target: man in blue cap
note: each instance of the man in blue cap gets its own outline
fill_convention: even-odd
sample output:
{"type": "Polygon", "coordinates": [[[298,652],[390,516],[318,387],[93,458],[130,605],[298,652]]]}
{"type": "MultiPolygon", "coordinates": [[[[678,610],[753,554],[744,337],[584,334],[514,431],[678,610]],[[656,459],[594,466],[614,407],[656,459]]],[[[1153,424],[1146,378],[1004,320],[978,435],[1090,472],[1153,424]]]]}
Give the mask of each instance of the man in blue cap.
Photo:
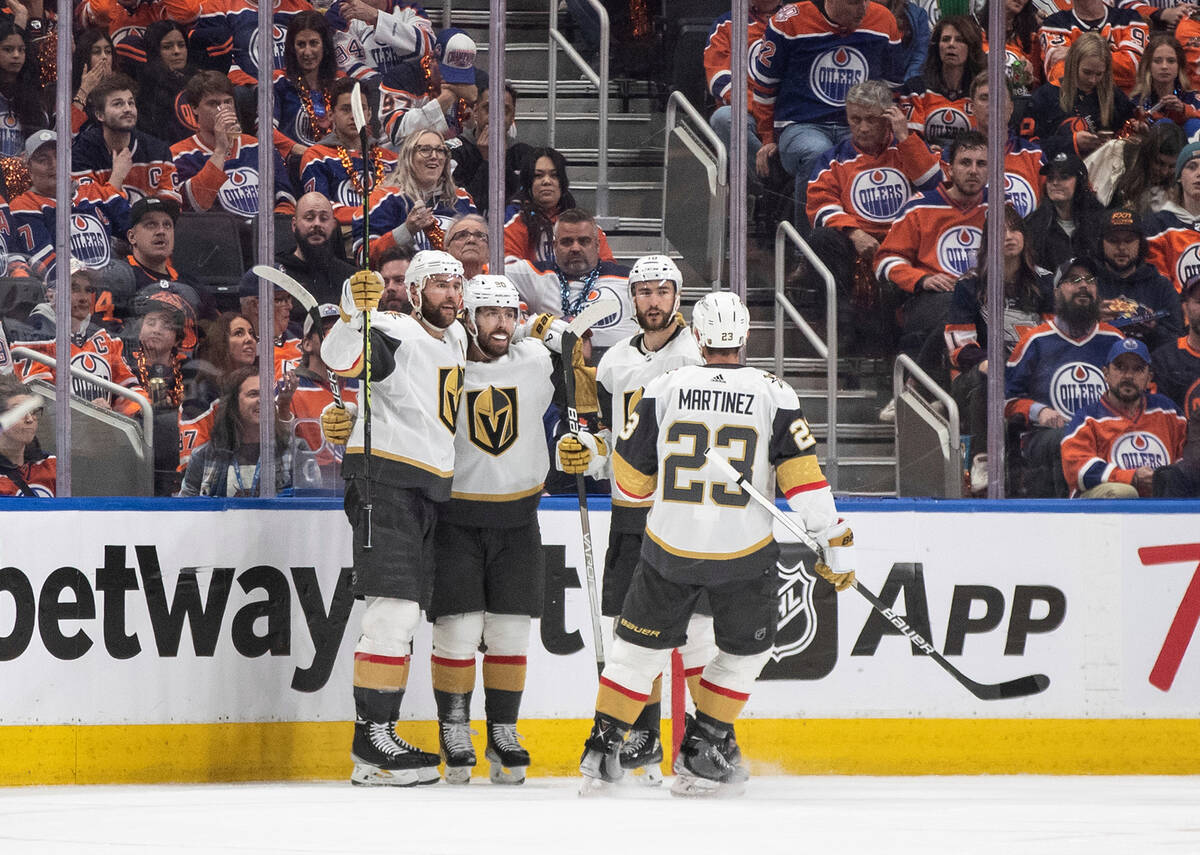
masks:
{"type": "Polygon", "coordinates": [[[1145,344],[1137,339],[1127,338],[1114,343],[1110,348],[1103,373],[1107,389],[1100,399],[1078,411],[1064,433],[1061,449],[1063,473],[1074,498],[1134,498],[1151,495],[1154,471],[1178,460],[1182,453],[1186,432],[1186,421],[1173,402],[1164,396],[1147,392],[1151,379],[1150,354],[1145,344]]]}
{"type": "Polygon", "coordinates": [[[434,42],[433,53],[436,63],[409,61],[384,73],[380,86],[380,115],[383,133],[397,147],[407,135],[417,130],[435,130],[450,140],[456,138],[469,120],[480,90],[487,88],[487,74],[474,66],[478,47],[466,32],[457,28],[448,28],[441,31],[434,42]]]}

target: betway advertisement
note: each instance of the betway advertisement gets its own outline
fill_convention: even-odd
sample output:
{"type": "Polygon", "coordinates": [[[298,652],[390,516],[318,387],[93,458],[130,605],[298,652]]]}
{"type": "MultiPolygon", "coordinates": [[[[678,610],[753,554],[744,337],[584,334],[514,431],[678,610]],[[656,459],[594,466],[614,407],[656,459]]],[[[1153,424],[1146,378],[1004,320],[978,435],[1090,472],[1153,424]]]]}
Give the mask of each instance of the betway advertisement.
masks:
{"type": "MultiPolygon", "coordinates": [[[[1200,715],[1200,644],[1188,649],[1200,615],[1200,513],[849,512],[858,545],[858,578],[959,670],[980,683],[996,683],[1035,673],[1049,677],[1048,689],[1030,697],[990,702],[975,698],[852,589],[838,594],[812,574],[812,554],[787,542],[779,565],[779,638],[745,714],[766,717],[1182,718],[1200,715]]],[[[361,607],[350,592],[349,529],[340,510],[331,505],[290,510],[232,509],[221,511],[5,511],[0,522],[0,724],[84,724],[261,721],[334,721],[351,719],[350,667],[361,607]]],[[[524,717],[587,718],[593,709],[596,683],[578,511],[553,509],[540,512],[546,562],[545,615],[532,626],[524,717]]],[[[423,626],[416,639],[404,717],[429,720],[434,714],[429,678],[429,627],[423,626]]],[[[600,575],[608,522],[606,511],[592,511],[591,522],[600,575]]]]}

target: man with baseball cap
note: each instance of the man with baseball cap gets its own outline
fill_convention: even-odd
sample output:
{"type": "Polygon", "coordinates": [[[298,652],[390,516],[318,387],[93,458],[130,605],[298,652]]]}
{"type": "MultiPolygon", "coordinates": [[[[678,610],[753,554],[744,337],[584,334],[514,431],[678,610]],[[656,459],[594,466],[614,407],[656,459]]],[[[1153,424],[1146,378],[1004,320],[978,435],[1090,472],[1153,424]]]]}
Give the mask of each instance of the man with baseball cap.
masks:
{"type": "Polygon", "coordinates": [[[1141,220],[1136,211],[1126,208],[1118,208],[1105,213],[1100,226],[1100,267],[1098,279],[1101,319],[1109,322],[1126,334],[1142,339],[1150,349],[1176,339],[1183,331],[1178,294],[1169,281],[1152,265],[1145,261],[1146,245],[1141,220]]]}
{"type": "Polygon", "coordinates": [[[436,65],[427,68],[418,60],[406,62],[385,73],[380,84],[380,115],[384,133],[397,147],[412,131],[428,129],[441,132],[448,140],[455,139],[470,116],[480,89],[487,86],[487,74],[474,66],[477,49],[475,42],[462,29],[446,28],[439,33],[433,47],[436,65]]]}
{"type": "Polygon", "coordinates": [[[1177,292],[1181,290],[1183,283],[1200,272],[1200,178],[1200,143],[1193,142],[1183,148],[1177,158],[1175,175],[1179,190],[1179,201],[1166,203],[1158,212],[1148,216],[1145,228],[1149,248],[1147,260],[1171,281],[1177,292]]]}
{"type": "Polygon", "coordinates": [[[1187,423],[1173,402],[1161,395],[1147,392],[1151,378],[1150,354],[1144,343],[1136,339],[1127,338],[1114,343],[1109,350],[1103,373],[1107,389],[1101,398],[1077,412],[1064,433],[1061,450],[1063,474],[1074,498],[1134,498],[1151,495],[1154,471],[1178,460],[1182,454],[1187,423]]]}

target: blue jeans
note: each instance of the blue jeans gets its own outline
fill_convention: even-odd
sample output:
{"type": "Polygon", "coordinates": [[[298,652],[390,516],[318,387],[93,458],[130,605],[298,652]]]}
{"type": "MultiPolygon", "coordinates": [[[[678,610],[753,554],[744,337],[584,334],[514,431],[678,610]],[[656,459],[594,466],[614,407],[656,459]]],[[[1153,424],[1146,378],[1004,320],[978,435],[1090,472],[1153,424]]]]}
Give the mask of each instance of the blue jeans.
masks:
{"type": "Polygon", "coordinates": [[[786,126],[777,136],[779,153],[784,169],[795,177],[795,222],[801,225],[807,222],[805,211],[807,184],[815,162],[822,153],[834,147],[849,136],[849,129],[847,125],[836,123],[821,123],[803,124],[797,123],[786,126]]]}
{"type": "MultiPolygon", "coordinates": [[[[746,150],[748,183],[750,187],[754,187],[757,179],[756,170],[756,156],[762,145],[761,141],[757,135],[755,123],[752,117],[747,116],[747,146],[746,150]]],[[[711,127],[728,149],[730,144],[731,134],[731,107],[726,105],[719,108],[710,116],[709,121],[711,127]]]]}

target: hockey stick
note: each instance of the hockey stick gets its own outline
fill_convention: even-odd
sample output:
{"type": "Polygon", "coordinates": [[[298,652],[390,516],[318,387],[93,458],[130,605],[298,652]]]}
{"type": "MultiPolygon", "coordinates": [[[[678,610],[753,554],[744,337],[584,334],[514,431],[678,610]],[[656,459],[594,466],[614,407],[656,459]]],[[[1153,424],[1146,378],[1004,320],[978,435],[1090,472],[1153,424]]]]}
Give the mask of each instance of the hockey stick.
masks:
{"type": "MultiPolygon", "coordinates": [[[[364,551],[369,551],[373,548],[372,539],[372,519],[373,509],[371,483],[372,425],[371,420],[371,367],[370,310],[363,313],[364,318],[363,331],[364,372],[363,406],[364,420],[364,483],[363,487],[364,551]]],[[[372,171],[370,167],[370,154],[368,128],[361,102],[362,92],[360,83],[356,82],[352,91],[351,104],[355,126],[359,134],[363,164],[362,190],[364,231],[362,248],[361,269],[368,270],[370,245],[369,216],[372,171]]]]}
{"type": "Polygon", "coordinates": [[[32,412],[39,409],[45,404],[45,400],[35,393],[28,400],[9,409],[0,414],[0,434],[4,433],[20,422],[32,412]]]}
{"type": "MultiPolygon", "coordinates": [[[[602,319],[620,310],[620,303],[616,298],[609,297],[596,300],[586,306],[570,323],[562,336],[561,349],[569,433],[578,436],[580,427],[576,403],[576,387],[573,362],[573,354],[576,343],[589,328],[602,319]]],[[[591,533],[587,504],[585,478],[584,473],[576,473],[576,484],[583,544],[586,582],[591,615],[595,651],[598,673],[602,673],[605,665],[599,601],[597,590],[591,533]]]]}
{"type": "MultiPolygon", "coordinates": [[[[987,700],[1018,698],[1036,694],[1046,690],[1051,680],[1044,674],[1035,674],[996,684],[983,684],[970,679],[949,662],[927,641],[856,579],[853,586],[870,604],[873,608],[906,636],[918,648],[927,654],[977,698],[987,700]]],[[[748,481],[713,449],[705,450],[706,457],[724,479],[740,487],[804,544],[816,553],[820,561],[825,561],[824,548],[748,481]]]]}
{"type": "MultiPolygon", "coordinates": [[[[252,273],[271,282],[282,289],[299,302],[311,319],[320,339],[324,338],[323,324],[316,299],[302,284],[284,272],[274,267],[259,264],[252,267],[252,273]]],[[[326,367],[327,377],[336,406],[344,409],[338,376],[333,370],[326,367]]]]}

